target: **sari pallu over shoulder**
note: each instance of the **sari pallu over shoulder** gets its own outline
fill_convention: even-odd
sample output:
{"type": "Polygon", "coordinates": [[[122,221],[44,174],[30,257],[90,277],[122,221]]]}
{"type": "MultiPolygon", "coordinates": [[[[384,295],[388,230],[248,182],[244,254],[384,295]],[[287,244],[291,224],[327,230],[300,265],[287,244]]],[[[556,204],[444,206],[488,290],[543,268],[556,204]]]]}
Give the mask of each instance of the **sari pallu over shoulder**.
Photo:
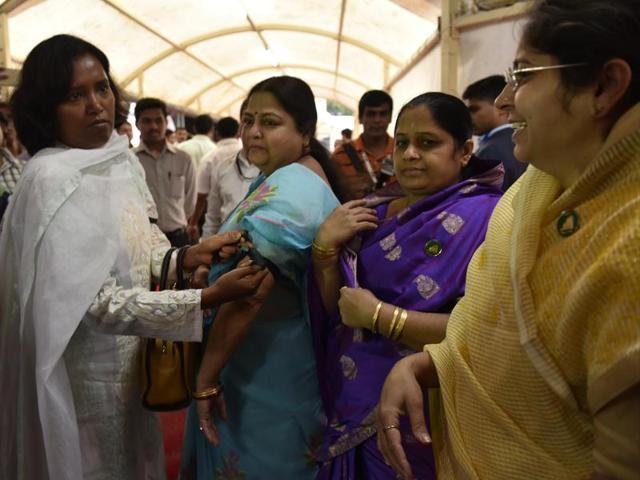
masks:
{"type": "Polygon", "coordinates": [[[131,191],[129,179],[140,170],[128,152],[126,140],[114,134],[103,148],[90,150],[52,148],[42,150],[28,162],[4,219],[5,223],[0,240],[0,357],[3,366],[0,370],[0,456],[0,478],[76,479],[82,477],[80,442],[69,379],[62,356],[72,335],[114,264],[118,247],[117,228],[122,201],[138,201],[144,206],[142,195],[131,191]]]}
{"type": "MultiPolygon", "coordinates": [[[[315,173],[303,165],[294,163],[277,170],[267,177],[261,174],[252,185],[246,197],[227,218],[219,232],[245,229],[262,260],[267,262],[276,280],[274,288],[264,303],[242,343],[230,358],[221,373],[228,410],[227,421],[216,423],[221,440],[218,447],[211,446],[198,429],[198,421],[193,405],[188,415],[182,461],[182,479],[259,478],[314,479],[316,466],[310,453],[315,447],[315,440],[321,430],[321,403],[317,383],[305,297],[306,274],[311,244],[318,228],[324,220],[339,204],[329,186],[315,173]]],[[[237,264],[238,257],[212,266],[209,279],[210,283],[237,264]]],[[[212,317],[206,324],[207,333],[222,313],[214,307],[212,317]]]]}
{"type": "MultiPolygon", "coordinates": [[[[382,301],[410,310],[425,312],[449,312],[464,292],[466,268],[474,252],[483,240],[489,218],[500,195],[501,168],[491,165],[476,176],[447,188],[416,203],[393,217],[385,219],[390,202],[404,195],[397,186],[368,197],[369,203],[376,211],[382,223],[375,231],[356,236],[341,253],[340,267],[346,286],[366,288],[382,301]]],[[[373,414],[385,377],[394,364],[405,355],[413,353],[411,349],[365,329],[354,329],[343,325],[339,313],[328,316],[323,308],[319,294],[310,275],[310,310],[321,391],[328,420],[320,461],[331,463],[374,436],[373,414]]],[[[432,457],[429,448],[425,455],[432,457]]]]}

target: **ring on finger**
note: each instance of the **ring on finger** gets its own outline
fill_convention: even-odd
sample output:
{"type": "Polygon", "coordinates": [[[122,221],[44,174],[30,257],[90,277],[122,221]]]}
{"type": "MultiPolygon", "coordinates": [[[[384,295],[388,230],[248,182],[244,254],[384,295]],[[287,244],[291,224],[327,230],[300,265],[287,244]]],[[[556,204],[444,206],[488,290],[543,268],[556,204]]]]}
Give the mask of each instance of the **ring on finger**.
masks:
{"type": "Polygon", "coordinates": [[[400,426],[396,424],[391,424],[383,426],[383,431],[386,432],[393,429],[400,429],[400,426]]]}

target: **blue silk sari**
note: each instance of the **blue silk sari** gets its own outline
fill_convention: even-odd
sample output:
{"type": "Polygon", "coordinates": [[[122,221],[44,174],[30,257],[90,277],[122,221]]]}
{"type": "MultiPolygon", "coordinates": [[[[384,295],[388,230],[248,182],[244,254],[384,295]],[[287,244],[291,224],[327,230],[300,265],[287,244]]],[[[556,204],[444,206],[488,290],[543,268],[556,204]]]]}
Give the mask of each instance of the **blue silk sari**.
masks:
{"type": "MultiPolygon", "coordinates": [[[[295,480],[314,479],[317,472],[313,451],[318,447],[322,429],[321,422],[323,416],[307,309],[305,280],[312,242],[317,230],[324,220],[339,204],[331,190],[321,178],[304,166],[295,163],[279,169],[268,177],[260,176],[252,185],[246,198],[240,203],[221,227],[220,232],[231,230],[247,230],[258,252],[277,267],[276,285],[244,340],[222,372],[228,418],[226,422],[216,420],[221,445],[216,448],[209,444],[199,430],[197,416],[193,404],[188,413],[182,464],[182,479],[288,479],[295,480]]],[[[210,284],[233,266],[233,261],[211,267],[210,284]]]]}

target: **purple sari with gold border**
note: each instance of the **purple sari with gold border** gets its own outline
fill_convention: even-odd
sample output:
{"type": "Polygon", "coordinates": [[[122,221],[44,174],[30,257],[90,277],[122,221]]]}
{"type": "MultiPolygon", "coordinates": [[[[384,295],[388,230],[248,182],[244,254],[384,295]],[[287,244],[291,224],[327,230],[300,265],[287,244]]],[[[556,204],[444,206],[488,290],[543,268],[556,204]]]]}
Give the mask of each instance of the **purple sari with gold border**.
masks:
{"type": "MultiPolygon", "coordinates": [[[[368,288],[378,299],[406,309],[427,312],[449,312],[464,293],[466,270],[473,254],[484,239],[489,218],[501,195],[499,187],[502,181],[501,166],[488,168],[482,174],[449,187],[416,203],[393,217],[385,219],[390,202],[404,194],[398,187],[367,197],[381,222],[377,230],[356,236],[343,251],[340,260],[340,267],[346,286],[368,288]],[[427,252],[426,246],[429,241],[432,248],[427,252]]],[[[386,376],[396,362],[414,351],[368,330],[350,328],[343,324],[338,311],[329,317],[324,310],[319,293],[311,277],[309,298],[318,372],[328,422],[319,459],[322,464],[318,480],[395,479],[395,473],[385,463],[376,445],[376,431],[372,416],[386,376]]],[[[414,438],[407,423],[401,430],[408,458],[417,479],[436,479],[435,466],[431,447],[419,444],[414,438]]]]}

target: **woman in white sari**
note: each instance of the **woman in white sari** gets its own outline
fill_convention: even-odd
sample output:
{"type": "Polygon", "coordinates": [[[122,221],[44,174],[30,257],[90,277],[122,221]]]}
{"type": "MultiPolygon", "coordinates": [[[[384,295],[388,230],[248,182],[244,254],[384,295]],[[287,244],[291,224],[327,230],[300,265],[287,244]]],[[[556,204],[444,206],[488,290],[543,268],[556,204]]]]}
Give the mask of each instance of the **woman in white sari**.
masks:
{"type": "MultiPolygon", "coordinates": [[[[165,478],[160,429],[155,415],[142,409],[139,376],[140,335],[199,342],[203,330],[201,309],[256,293],[266,272],[252,266],[233,270],[214,285],[201,290],[149,292],[151,277],[159,275],[160,265],[170,245],[154,223],[157,213],[136,157],[129,152],[127,139],[113,133],[114,120],[122,105],[119,94],[109,75],[109,63],[103,52],[83,40],[62,34],[42,42],[27,56],[12,102],[18,134],[32,156],[8,208],[0,244],[0,437],[0,479],[148,479],[165,478]]],[[[231,231],[226,236],[212,237],[189,249],[183,262],[186,270],[235,252],[240,233],[231,231]]]]}

